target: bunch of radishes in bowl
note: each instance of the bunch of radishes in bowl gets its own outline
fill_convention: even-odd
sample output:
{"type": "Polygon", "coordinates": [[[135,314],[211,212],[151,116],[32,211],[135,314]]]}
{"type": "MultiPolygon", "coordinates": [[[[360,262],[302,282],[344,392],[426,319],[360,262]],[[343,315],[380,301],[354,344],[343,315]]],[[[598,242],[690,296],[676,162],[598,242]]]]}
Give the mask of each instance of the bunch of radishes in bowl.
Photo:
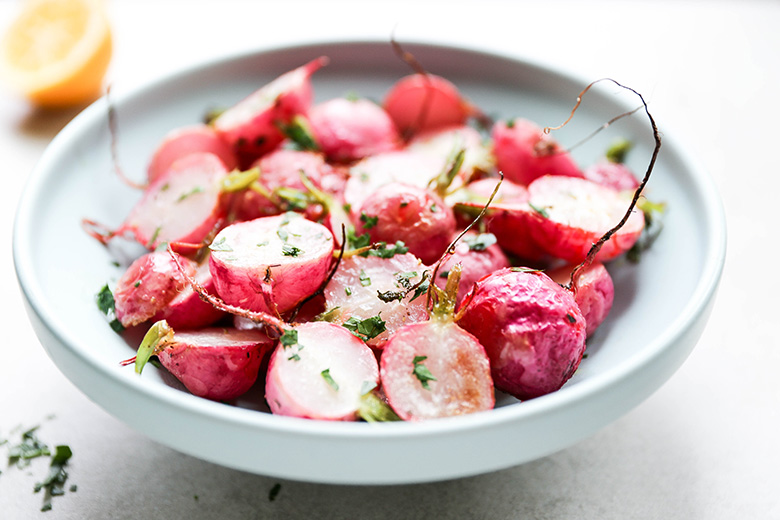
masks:
{"type": "Polygon", "coordinates": [[[615,291],[605,264],[637,247],[646,230],[644,212],[635,207],[653,164],[640,182],[622,162],[627,143],[620,143],[598,163],[582,169],[552,137],[533,122],[522,118],[491,122],[446,79],[420,71],[391,84],[382,103],[353,96],[313,104],[312,75],[329,61],[324,56],[288,72],[202,124],[170,130],[151,158],[143,194],[120,227],[110,231],[86,220],[88,232],[107,245],[119,236],[129,238],[149,250],[134,261],[112,289],[106,286],[97,299],[119,333],[128,328],[147,330],[132,362],[139,373],[153,356],[195,396],[230,402],[264,380],[266,404],[274,414],[325,420],[421,420],[493,409],[496,389],[525,401],[557,390],[574,374],[586,350],[586,340],[609,314],[615,291]]]}

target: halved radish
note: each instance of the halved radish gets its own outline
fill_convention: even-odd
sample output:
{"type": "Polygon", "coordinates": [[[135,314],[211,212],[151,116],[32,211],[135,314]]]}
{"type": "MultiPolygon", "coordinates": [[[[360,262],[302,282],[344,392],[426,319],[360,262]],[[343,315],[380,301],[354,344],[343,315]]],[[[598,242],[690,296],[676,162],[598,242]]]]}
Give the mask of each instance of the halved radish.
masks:
{"type": "MultiPolygon", "coordinates": [[[[186,283],[175,262],[166,251],[157,251],[144,254],[133,262],[119,279],[114,293],[115,309],[116,317],[124,327],[135,326],[150,319],[163,310],[174,300],[181,291],[185,290],[186,283]]],[[[193,275],[196,271],[196,263],[183,257],[179,260],[188,274],[193,275]]]]}
{"type": "Polygon", "coordinates": [[[165,173],[175,161],[189,154],[205,152],[212,153],[221,159],[227,169],[232,171],[237,165],[237,161],[232,149],[222,140],[218,136],[212,127],[204,124],[196,124],[175,129],[166,134],[153,155],[147,170],[148,183],[152,183],[159,177],[165,173]]]}
{"type": "Polygon", "coordinates": [[[342,260],[336,272],[324,290],[327,311],[326,316],[329,321],[355,328],[361,323],[370,324],[369,320],[375,320],[377,325],[381,324],[381,328],[372,328],[372,333],[363,335],[368,344],[375,348],[381,348],[391,335],[405,324],[426,320],[428,316],[425,307],[425,293],[414,289],[421,281],[426,268],[413,254],[395,254],[390,258],[353,256],[342,260]]]}
{"type": "MultiPolygon", "coordinates": [[[[197,292],[189,285],[185,285],[166,306],[153,317],[154,321],[166,320],[170,326],[177,330],[182,329],[195,329],[210,326],[226,314],[209,303],[202,300],[197,292]]],[[[215,292],[214,282],[210,272],[208,259],[198,264],[192,276],[207,292],[211,293],[215,292]]],[[[190,263],[181,257],[179,261],[190,263]]]]}
{"type": "MultiPolygon", "coordinates": [[[[530,232],[537,245],[553,256],[571,263],[578,263],[584,260],[592,246],[609,230],[618,224],[625,215],[630,196],[585,179],[559,176],[544,176],[534,181],[529,187],[529,205],[534,211],[534,217],[531,223],[530,232]]],[[[604,262],[612,259],[628,251],[638,239],[644,226],[644,218],[641,211],[633,211],[623,226],[602,246],[595,259],[604,262]]]]}
{"type": "Polygon", "coordinates": [[[142,198],[134,207],[118,233],[129,231],[134,235],[137,241],[150,249],[155,249],[159,244],[173,242],[199,243],[213,230],[226,213],[226,199],[221,190],[221,181],[227,176],[228,172],[222,160],[212,153],[198,153],[185,156],[175,161],[168,170],[146,189],[142,198]]]}
{"type": "Polygon", "coordinates": [[[273,315],[290,310],[316,290],[324,281],[330,268],[334,246],[331,232],[323,226],[308,220],[295,213],[288,212],[282,215],[260,218],[227,226],[215,238],[211,245],[210,267],[217,293],[227,304],[253,311],[269,313],[273,315]]]}
{"type": "Polygon", "coordinates": [[[361,396],[379,384],[379,373],[377,360],[369,347],[343,327],[325,322],[312,322],[297,325],[282,337],[271,358],[266,378],[266,399],[273,413],[297,417],[326,420],[355,420],[361,396]]]}
{"type": "Polygon", "coordinates": [[[438,158],[444,165],[451,157],[460,150],[464,151],[464,158],[458,173],[458,178],[453,181],[453,188],[467,182],[475,176],[491,171],[494,165],[494,160],[491,149],[482,136],[475,128],[463,125],[455,125],[424,132],[411,139],[407,147],[410,151],[428,154],[438,158]]]}
{"type": "Polygon", "coordinates": [[[306,113],[310,108],[313,96],[310,80],[312,74],[328,62],[327,58],[321,57],[282,75],[219,115],[212,124],[218,134],[239,156],[246,163],[273,149],[280,144],[285,137],[277,125],[288,123],[294,115],[306,113]]]}

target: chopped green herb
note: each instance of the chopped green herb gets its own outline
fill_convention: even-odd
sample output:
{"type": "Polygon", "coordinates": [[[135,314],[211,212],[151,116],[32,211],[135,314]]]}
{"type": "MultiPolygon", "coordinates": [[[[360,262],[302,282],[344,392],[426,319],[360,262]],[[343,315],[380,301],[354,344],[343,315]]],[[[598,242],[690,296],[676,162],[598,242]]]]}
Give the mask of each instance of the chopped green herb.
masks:
{"type": "Polygon", "coordinates": [[[434,202],[430,207],[430,211],[433,213],[435,213],[439,211],[437,206],[434,202]]]}
{"type": "Polygon", "coordinates": [[[375,256],[386,259],[391,258],[397,254],[404,254],[408,252],[408,249],[402,241],[397,241],[395,245],[389,246],[386,244],[382,243],[381,247],[367,251],[363,256],[375,256]]]}
{"type": "Polygon", "coordinates": [[[377,291],[377,295],[380,300],[386,303],[389,303],[393,301],[402,301],[406,295],[408,291],[401,291],[384,291],[386,292],[377,291]]]}
{"type": "Polygon", "coordinates": [[[415,277],[419,274],[415,271],[409,272],[401,272],[395,273],[395,277],[398,284],[402,287],[406,289],[411,289],[412,287],[411,278],[415,277]]]}
{"type": "Polygon", "coordinates": [[[576,320],[574,316],[568,313],[566,315],[567,320],[572,324],[576,323],[576,320]]]}
{"type": "Polygon", "coordinates": [[[404,208],[408,206],[409,204],[409,202],[407,201],[401,201],[399,205],[400,208],[404,208]]]}
{"type": "Polygon", "coordinates": [[[533,204],[529,202],[530,203],[528,203],[532,210],[539,214],[544,218],[549,218],[549,214],[546,209],[546,208],[542,207],[538,207],[533,204]]]}
{"type": "Polygon", "coordinates": [[[464,237],[464,243],[466,243],[471,251],[484,251],[489,247],[497,242],[496,236],[491,233],[482,233],[476,236],[464,237]]]}
{"type": "Polygon", "coordinates": [[[366,274],[365,270],[361,269],[359,275],[359,280],[362,286],[369,286],[371,285],[371,281],[370,277],[366,274]]]}
{"type": "Polygon", "coordinates": [[[326,369],[321,372],[321,375],[326,382],[334,391],[338,391],[339,390],[339,386],[330,374],[330,369],[326,369]]]}
{"type": "Polygon", "coordinates": [[[289,329],[284,331],[284,332],[280,338],[280,342],[284,348],[288,347],[298,344],[298,331],[294,329],[289,329]]]}
{"type": "Polygon", "coordinates": [[[154,245],[158,238],[161,231],[161,226],[158,226],[153,233],[146,245],[147,249],[150,249],[154,245]]]}
{"type": "Polygon", "coordinates": [[[349,286],[345,287],[345,293],[347,296],[351,296],[352,295],[352,291],[351,287],[347,287],[349,286]]]}
{"type": "Polygon", "coordinates": [[[38,427],[38,425],[22,433],[22,438],[21,443],[10,447],[8,454],[9,464],[16,464],[21,467],[27,465],[29,460],[35,458],[42,456],[47,456],[51,454],[48,446],[37,438],[35,433],[38,427]]]}
{"type": "Polygon", "coordinates": [[[105,284],[96,295],[96,300],[98,308],[107,318],[110,326],[114,332],[119,333],[124,332],[124,327],[115,315],[115,301],[112,293],[107,284],[105,284]]]}
{"type": "Polygon", "coordinates": [[[217,240],[213,242],[208,246],[211,251],[222,252],[232,252],[233,250],[231,246],[227,244],[227,237],[223,235],[217,240]]]}
{"type": "Polygon", "coordinates": [[[301,358],[300,358],[299,354],[295,353],[293,353],[290,357],[286,358],[290,361],[300,361],[301,358]]]}
{"type": "Polygon", "coordinates": [[[142,284],[141,280],[137,280],[134,284],[135,289],[136,288],[138,287],[142,284]]]}
{"type": "Polygon", "coordinates": [[[280,483],[276,483],[271,489],[269,492],[269,496],[268,497],[269,501],[274,501],[277,497],[281,489],[281,485],[280,483]]]}
{"type": "Polygon", "coordinates": [[[263,247],[268,245],[270,241],[266,240],[262,242],[257,244],[257,247],[263,247]]]}
{"type": "Polygon", "coordinates": [[[380,314],[372,317],[361,320],[355,317],[351,317],[345,322],[341,324],[356,336],[366,341],[374,338],[386,330],[386,322],[380,318],[380,314]]]}
{"type": "Polygon", "coordinates": [[[181,202],[193,195],[204,191],[204,188],[201,186],[196,186],[187,192],[181,194],[178,198],[176,202],[181,202]]]}
{"type": "Polygon", "coordinates": [[[282,248],[282,252],[284,256],[296,257],[303,252],[302,249],[290,244],[283,244],[282,248]]]}
{"type": "Polygon", "coordinates": [[[318,151],[319,147],[313,134],[306,118],[300,115],[296,115],[288,124],[281,123],[277,123],[277,126],[281,132],[295,144],[297,149],[302,150],[318,151]]]}
{"type": "Polygon", "coordinates": [[[46,493],[41,511],[47,511],[52,509],[51,498],[54,496],[64,495],[65,491],[64,485],[69,475],[64,468],[68,461],[72,456],[72,451],[68,445],[59,445],[55,447],[55,453],[52,459],[48,475],[44,481],[35,485],[34,490],[36,493],[45,488],[46,493]]]}
{"type": "Polygon", "coordinates": [[[428,356],[415,356],[413,360],[413,374],[417,377],[421,384],[423,388],[430,390],[428,382],[431,381],[436,381],[436,379],[429,370],[422,362],[426,360],[428,356]]]}
{"type": "Polygon", "coordinates": [[[289,232],[281,226],[277,231],[277,236],[279,237],[281,241],[286,243],[289,237],[289,232]]]}
{"type": "Polygon", "coordinates": [[[376,226],[378,222],[378,216],[368,216],[365,212],[361,212],[360,220],[363,224],[363,229],[370,229],[376,226]]]}
{"type": "Polygon", "coordinates": [[[617,140],[610,146],[606,152],[606,157],[608,161],[619,164],[624,162],[627,154],[633,146],[633,143],[626,139],[622,138],[617,140]]]}
{"type": "Polygon", "coordinates": [[[355,234],[355,230],[350,226],[347,232],[347,238],[348,244],[351,249],[358,249],[369,246],[371,243],[370,235],[367,232],[359,236],[355,234]]]}
{"type": "Polygon", "coordinates": [[[411,302],[424,294],[426,294],[429,288],[429,281],[426,279],[421,282],[416,288],[413,297],[409,301],[411,302]]]}

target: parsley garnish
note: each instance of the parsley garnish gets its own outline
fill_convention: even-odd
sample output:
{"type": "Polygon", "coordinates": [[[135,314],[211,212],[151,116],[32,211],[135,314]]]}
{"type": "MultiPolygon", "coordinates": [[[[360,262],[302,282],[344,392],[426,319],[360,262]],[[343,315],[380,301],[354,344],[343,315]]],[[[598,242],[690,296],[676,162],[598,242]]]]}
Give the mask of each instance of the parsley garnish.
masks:
{"type": "Polygon", "coordinates": [[[375,256],[386,259],[391,258],[397,254],[404,254],[408,252],[408,249],[402,241],[397,241],[394,246],[389,246],[383,242],[380,248],[368,250],[363,256],[375,256]]]}
{"type": "Polygon", "coordinates": [[[176,202],[181,202],[183,201],[189,197],[197,193],[200,193],[204,191],[204,188],[200,186],[196,186],[187,192],[182,193],[178,198],[176,202]]]}
{"type": "Polygon", "coordinates": [[[377,291],[377,295],[380,300],[386,303],[389,303],[393,301],[402,301],[406,295],[408,291],[387,291],[383,292],[377,291]]]}
{"type": "Polygon", "coordinates": [[[326,382],[334,391],[338,391],[339,390],[339,386],[335,381],[330,374],[329,368],[322,371],[321,375],[326,382]]]}
{"type": "Polygon", "coordinates": [[[413,360],[413,374],[417,377],[421,384],[424,389],[430,390],[428,382],[431,381],[436,381],[436,379],[425,365],[422,364],[423,361],[427,359],[427,356],[415,356],[413,360]]]}
{"type": "Polygon", "coordinates": [[[281,489],[281,485],[280,483],[276,483],[271,489],[269,492],[269,496],[268,497],[269,501],[274,501],[278,495],[281,489]]]}
{"type": "Polygon", "coordinates": [[[576,320],[574,316],[569,313],[567,313],[566,316],[567,320],[572,324],[576,323],[576,320]]]}
{"type": "Polygon", "coordinates": [[[109,285],[104,285],[96,295],[96,301],[98,308],[107,318],[110,326],[114,332],[119,333],[124,332],[124,327],[115,315],[115,301],[112,293],[108,286],[109,285]]]}
{"type": "Polygon", "coordinates": [[[296,257],[303,252],[301,249],[293,245],[288,244],[284,243],[282,247],[282,252],[284,256],[296,257]]]}
{"type": "Polygon", "coordinates": [[[345,293],[347,296],[351,296],[352,295],[352,291],[351,287],[347,287],[349,286],[345,287],[345,293]]]}
{"type": "Polygon", "coordinates": [[[371,280],[370,278],[363,269],[361,269],[359,275],[359,280],[362,286],[366,287],[371,285],[371,280]]]}
{"type": "Polygon", "coordinates": [[[491,233],[482,233],[476,236],[464,237],[464,243],[466,243],[471,251],[484,251],[489,247],[497,242],[496,236],[491,233]]]}
{"type": "Polygon", "coordinates": [[[348,244],[351,249],[358,249],[369,246],[371,243],[370,235],[367,232],[359,236],[355,234],[355,230],[350,226],[347,232],[347,238],[348,244]]]}
{"type": "Polygon", "coordinates": [[[290,329],[285,331],[279,339],[283,347],[289,347],[298,344],[298,331],[294,329],[290,329]]]}
{"type": "Polygon", "coordinates": [[[21,467],[27,465],[30,459],[42,456],[47,456],[51,454],[48,446],[38,439],[35,433],[38,427],[38,425],[22,433],[22,440],[20,444],[11,447],[8,452],[9,464],[15,463],[21,467]]]}
{"type": "Polygon", "coordinates": [[[411,302],[424,294],[426,294],[429,288],[429,280],[424,280],[416,287],[413,297],[409,301],[411,302]]]}
{"type": "Polygon", "coordinates": [[[549,218],[549,214],[545,208],[543,207],[538,207],[533,204],[529,202],[528,205],[529,203],[530,208],[540,215],[544,218],[549,218]]]}
{"type": "Polygon", "coordinates": [[[52,459],[48,476],[44,481],[35,485],[34,491],[37,493],[42,489],[46,489],[46,494],[41,511],[47,511],[52,509],[51,498],[54,496],[64,495],[65,491],[64,486],[69,474],[65,471],[64,467],[72,455],[72,451],[68,445],[59,445],[55,447],[55,453],[52,459]]]}
{"type": "Polygon", "coordinates": [[[365,212],[361,212],[360,220],[363,224],[363,229],[370,229],[376,226],[378,222],[378,216],[368,216],[365,212]]]}
{"type": "Polygon", "coordinates": [[[348,329],[354,335],[365,341],[367,341],[376,337],[386,330],[386,322],[380,318],[380,314],[372,317],[361,320],[353,316],[341,325],[348,329]]]}
{"type": "Polygon", "coordinates": [[[211,251],[224,252],[232,252],[233,250],[231,246],[227,244],[227,237],[223,235],[217,240],[213,242],[208,246],[211,251]]]}

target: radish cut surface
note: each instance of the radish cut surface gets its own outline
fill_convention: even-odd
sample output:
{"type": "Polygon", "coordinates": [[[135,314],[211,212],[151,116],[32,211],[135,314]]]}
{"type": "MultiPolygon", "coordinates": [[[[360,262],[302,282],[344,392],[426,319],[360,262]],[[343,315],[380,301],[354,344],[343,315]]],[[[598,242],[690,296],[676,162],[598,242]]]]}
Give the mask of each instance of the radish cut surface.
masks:
{"type": "Polygon", "coordinates": [[[198,153],[185,156],[175,161],[168,170],[146,189],[143,197],[134,207],[121,229],[131,231],[138,242],[152,250],[162,243],[175,242],[200,243],[215,227],[220,219],[225,213],[225,205],[221,190],[221,181],[228,173],[224,164],[216,155],[209,153],[198,153]]]}
{"type": "Polygon", "coordinates": [[[419,420],[460,415],[492,409],[495,403],[495,399],[488,358],[483,347],[476,338],[450,321],[436,318],[429,321],[405,326],[393,336],[382,351],[381,362],[381,377],[383,389],[392,408],[403,420],[419,420]]]}
{"type": "Polygon", "coordinates": [[[304,418],[328,420],[355,420],[360,398],[367,391],[379,384],[379,370],[375,356],[369,347],[343,327],[325,322],[311,322],[298,325],[293,329],[296,335],[295,342],[285,345],[283,340],[274,350],[269,365],[266,381],[266,399],[273,413],[304,418]]]}
{"type": "MultiPolygon", "coordinates": [[[[610,229],[617,225],[625,214],[630,201],[630,194],[624,194],[611,188],[584,179],[558,176],[544,176],[529,185],[529,204],[535,212],[531,235],[539,246],[555,257],[574,263],[579,263],[585,259],[591,247],[610,229]]],[[[643,212],[637,210],[632,213],[623,227],[604,243],[596,257],[601,263],[610,260],[628,251],[638,239],[644,226],[643,212]]]]}
{"type": "Polygon", "coordinates": [[[422,278],[426,266],[412,254],[407,253],[389,258],[353,256],[342,260],[336,272],[324,291],[326,302],[328,320],[338,324],[345,324],[351,319],[360,321],[379,316],[384,323],[385,331],[366,341],[371,347],[380,348],[399,329],[406,324],[427,320],[428,316],[425,306],[426,297],[424,292],[415,298],[416,291],[412,289],[422,278]],[[388,295],[384,300],[380,295],[388,295]]]}
{"type": "Polygon", "coordinates": [[[248,330],[240,331],[235,329],[211,328],[194,331],[175,332],[173,342],[165,346],[157,355],[162,365],[184,384],[187,389],[195,395],[214,400],[227,400],[235,398],[246,392],[256,382],[261,362],[265,354],[275,343],[259,330],[248,330]]]}
{"type": "Polygon", "coordinates": [[[265,217],[233,224],[223,229],[215,238],[211,245],[210,268],[218,295],[227,303],[245,309],[275,314],[290,310],[316,290],[324,282],[331,264],[333,249],[333,236],[326,227],[306,219],[295,213],[289,212],[279,216],[265,217]]]}

